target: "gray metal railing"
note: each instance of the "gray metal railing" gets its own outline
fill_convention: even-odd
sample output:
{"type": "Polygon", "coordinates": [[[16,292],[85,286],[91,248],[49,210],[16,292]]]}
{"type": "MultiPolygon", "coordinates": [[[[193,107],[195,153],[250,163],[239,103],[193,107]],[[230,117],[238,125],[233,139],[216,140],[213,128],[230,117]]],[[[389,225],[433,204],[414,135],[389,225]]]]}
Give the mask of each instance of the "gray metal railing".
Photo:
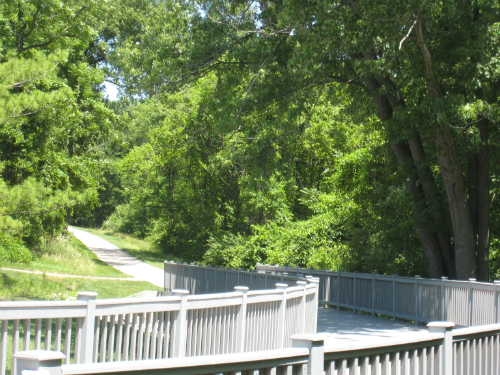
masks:
{"type": "Polygon", "coordinates": [[[430,279],[422,278],[418,275],[414,277],[403,277],[396,274],[390,275],[368,274],[364,273],[293,268],[258,264],[256,268],[258,273],[272,274],[278,277],[283,274],[288,276],[301,275],[310,275],[320,279],[319,296],[319,302],[328,305],[376,314],[386,315],[393,318],[398,318],[425,323],[433,321],[452,321],[458,326],[475,326],[500,323],[499,303],[500,299],[500,280],[493,283],[477,282],[474,278],[466,281],[458,280],[449,280],[445,277],[438,279],[430,279]]]}
{"type": "Polygon", "coordinates": [[[183,263],[178,263],[171,261],[164,261],[164,267],[165,273],[164,288],[167,292],[176,289],[182,289],[189,290],[190,294],[198,294],[221,293],[233,291],[235,286],[245,286],[252,290],[259,290],[274,289],[277,283],[284,283],[290,286],[296,286],[298,281],[306,281],[307,279],[299,274],[296,274],[292,276],[282,272],[278,275],[271,272],[259,271],[250,271],[226,269],[183,263]]]}

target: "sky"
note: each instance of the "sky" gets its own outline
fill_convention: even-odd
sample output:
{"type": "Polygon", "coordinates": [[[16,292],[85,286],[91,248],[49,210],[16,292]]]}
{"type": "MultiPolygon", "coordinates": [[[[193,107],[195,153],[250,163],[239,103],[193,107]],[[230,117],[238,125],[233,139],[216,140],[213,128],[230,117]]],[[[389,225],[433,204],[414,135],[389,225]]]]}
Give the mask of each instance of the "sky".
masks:
{"type": "Polygon", "coordinates": [[[104,95],[106,98],[107,96],[109,100],[114,101],[118,100],[118,87],[112,83],[105,81],[103,84],[105,89],[104,91],[104,95]]]}

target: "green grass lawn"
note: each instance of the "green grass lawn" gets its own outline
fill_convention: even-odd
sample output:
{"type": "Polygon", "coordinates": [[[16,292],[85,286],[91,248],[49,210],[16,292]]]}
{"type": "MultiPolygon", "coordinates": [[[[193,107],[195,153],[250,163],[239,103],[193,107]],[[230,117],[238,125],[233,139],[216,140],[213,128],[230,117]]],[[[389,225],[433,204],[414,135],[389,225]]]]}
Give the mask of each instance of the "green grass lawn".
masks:
{"type": "Polygon", "coordinates": [[[33,259],[31,263],[21,263],[3,262],[1,266],[5,268],[10,268],[75,275],[110,277],[127,278],[132,277],[121,272],[101,261],[82,243],[72,235],[69,234],[64,237],[60,237],[56,239],[47,241],[43,244],[41,248],[32,251],[33,259]]]}
{"type": "Polygon", "coordinates": [[[83,278],[73,278],[35,274],[21,273],[20,272],[0,270],[0,300],[59,300],[77,296],[77,292],[82,291],[87,291],[98,292],[98,299],[113,298],[123,298],[142,291],[149,290],[155,290],[159,291],[163,289],[149,283],[140,281],[91,279],[83,278]]]}
{"type": "Polygon", "coordinates": [[[94,234],[108,241],[128,253],[155,267],[162,269],[164,268],[164,260],[172,260],[180,262],[183,262],[183,259],[165,254],[160,251],[154,250],[147,241],[138,239],[126,234],[108,231],[100,229],[92,229],[77,227],[75,228],[94,234]]]}

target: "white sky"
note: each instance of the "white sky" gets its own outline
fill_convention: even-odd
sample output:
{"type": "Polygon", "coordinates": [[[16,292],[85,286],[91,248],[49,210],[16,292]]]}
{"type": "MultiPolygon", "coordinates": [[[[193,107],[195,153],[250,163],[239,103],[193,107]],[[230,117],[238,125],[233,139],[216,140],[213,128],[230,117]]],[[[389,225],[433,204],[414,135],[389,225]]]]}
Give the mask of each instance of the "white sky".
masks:
{"type": "Polygon", "coordinates": [[[118,94],[119,94],[117,86],[109,82],[105,81],[103,84],[103,85],[105,89],[103,95],[112,101],[116,101],[118,98],[118,94]]]}

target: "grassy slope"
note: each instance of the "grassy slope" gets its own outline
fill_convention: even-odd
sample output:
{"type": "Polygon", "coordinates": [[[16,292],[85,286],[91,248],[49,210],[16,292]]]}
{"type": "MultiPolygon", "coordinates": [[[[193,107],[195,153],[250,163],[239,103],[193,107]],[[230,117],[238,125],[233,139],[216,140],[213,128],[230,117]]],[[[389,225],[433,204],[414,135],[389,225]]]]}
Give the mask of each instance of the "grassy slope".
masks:
{"type": "Polygon", "coordinates": [[[99,293],[98,298],[102,299],[107,298],[122,298],[146,290],[163,290],[146,282],[132,281],[110,280],[79,278],[67,278],[55,276],[22,273],[13,271],[6,271],[2,270],[0,273],[0,300],[40,300],[63,299],[70,297],[76,297],[78,291],[90,291],[99,293]]]}
{"type": "Polygon", "coordinates": [[[159,251],[152,249],[148,242],[133,237],[122,233],[113,233],[109,231],[76,227],[79,229],[96,235],[108,241],[128,253],[155,267],[162,269],[164,268],[164,260],[169,260],[182,261],[181,259],[167,255],[159,251]]]}
{"type": "Polygon", "coordinates": [[[66,238],[58,239],[45,243],[41,249],[33,253],[34,257],[32,262],[28,264],[24,263],[14,263],[6,262],[2,263],[2,267],[29,270],[75,275],[127,278],[132,277],[113,268],[100,260],[82,243],[72,235],[68,235],[66,238]]]}

